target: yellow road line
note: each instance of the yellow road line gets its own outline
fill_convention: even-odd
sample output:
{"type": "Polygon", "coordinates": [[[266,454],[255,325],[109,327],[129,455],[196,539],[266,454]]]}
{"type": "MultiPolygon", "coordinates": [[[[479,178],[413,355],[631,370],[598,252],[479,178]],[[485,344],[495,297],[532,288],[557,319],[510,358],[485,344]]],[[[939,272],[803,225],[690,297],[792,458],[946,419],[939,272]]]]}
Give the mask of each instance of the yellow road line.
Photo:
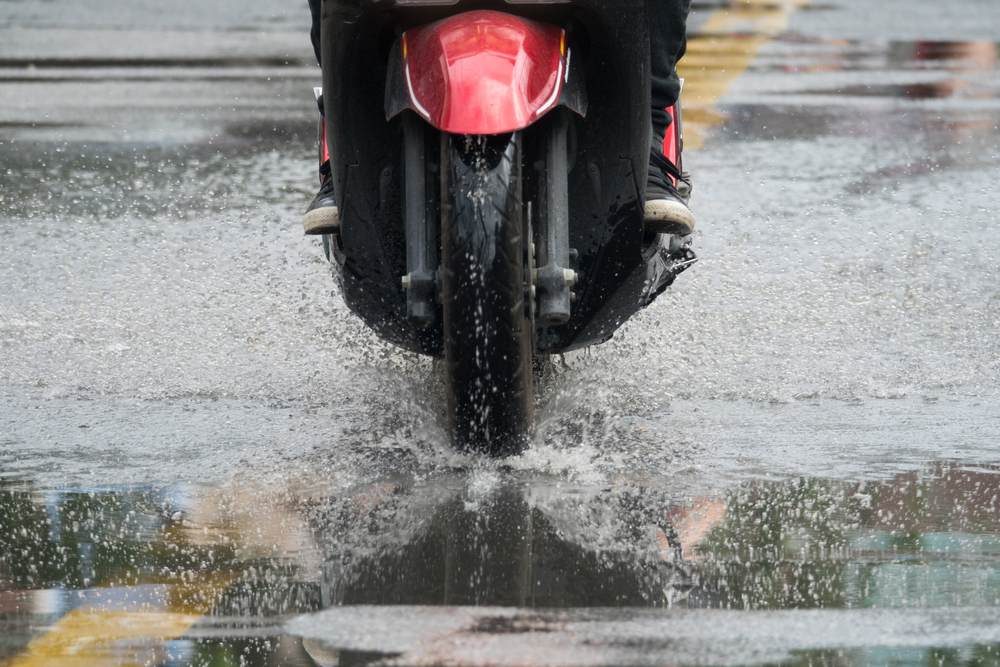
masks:
{"type": "Polygon", "coordinates": [[[686,81],[682,101],[685,126],[685,149],[695,149],[702,145],[704,133],[708,128],[724,121],[724,117],[713,106],[738,77],[744,73],[763,45],[786,30],[791,16],[797,9],[808,4],[808,0],[789,0],[781,3],[770,0],[740,0],[724,8],[715,11],[700,29],[698,35],[689,38],[687,53],[678,65],[678,75],[686,81]]]}

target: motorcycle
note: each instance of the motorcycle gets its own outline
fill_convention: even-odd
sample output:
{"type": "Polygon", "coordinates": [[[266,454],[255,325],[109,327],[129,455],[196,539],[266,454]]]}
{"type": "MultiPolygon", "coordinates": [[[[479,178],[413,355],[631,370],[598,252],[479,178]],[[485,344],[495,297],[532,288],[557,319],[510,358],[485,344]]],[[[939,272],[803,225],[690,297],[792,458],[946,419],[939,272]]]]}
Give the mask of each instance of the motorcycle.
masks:
{"type": "MultiPolygon", "coordinates": [[[[328,160],[339,207],[339,227],[322,240],[347,305],[380,337],[404,349],[444,359],[450,426],[457,447],[502,457],[522,451],[529,442],[532,421],[533,359],[606,342],[623,323],[663,292],[696,259],[685,238],[643,230],[643,205],[650,141],[649,44],[644,0],[324,0],[321,35],[323,74],[320,161],[328,160]]],[[[664,144],[665,156],[681,168],[682,124],[678,105],[664,144]]]]}

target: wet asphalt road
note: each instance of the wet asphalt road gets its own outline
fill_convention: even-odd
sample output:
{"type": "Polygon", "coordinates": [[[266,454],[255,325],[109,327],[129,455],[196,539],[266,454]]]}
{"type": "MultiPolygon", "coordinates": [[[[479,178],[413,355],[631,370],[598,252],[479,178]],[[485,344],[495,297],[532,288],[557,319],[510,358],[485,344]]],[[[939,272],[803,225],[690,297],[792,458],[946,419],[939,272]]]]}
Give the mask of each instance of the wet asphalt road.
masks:
{"type": "Polygon", "coordinates": [[[997,231],[1000,3],[896,0],[695,7],[690,51],[682,69],[700,262],[607,345],[565,358],[537,388],[538,433],[528,453],[499,466],[451,452],[443,432],[441,380],[433,364],[382,345],[344,309],[316,242],[302,238],[298,222],[315,183],[313,66],[306,8],[273,2],[8,2],[0,7],[0,666],[89,665],[538,664],[998,664],[1000,653],[1000,237],[997,231]]]}

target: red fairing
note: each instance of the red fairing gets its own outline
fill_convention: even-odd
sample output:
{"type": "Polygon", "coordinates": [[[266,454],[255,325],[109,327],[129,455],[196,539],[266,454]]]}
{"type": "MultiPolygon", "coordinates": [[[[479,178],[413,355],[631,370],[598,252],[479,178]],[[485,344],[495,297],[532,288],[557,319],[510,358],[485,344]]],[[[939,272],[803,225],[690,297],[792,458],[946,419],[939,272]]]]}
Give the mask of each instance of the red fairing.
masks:
{"type": "MultiPolygon", "coordinates": [[[[666,132],[663,147],[663,155],[680,169],[682,168],[681,161],[681,146],[680,127],[677,121],[677,104],[667,108],[672,121],[666,132]]],[[[676,186],[676,179],[670,177],[673,182],[676,186]]]]}
{"type": "Polygon", "coordinates": [[[320,143],[322,154],[321,164],[330,160],[329,149],[327,142],[327,134],[325,118],[321,116],[321,130],[320,143]]]}
{"type": "Polygon", "coordinates": [[[425,26],[406,31],[402,36],[404,65],[411,107],[438,129],[453,134],[497,134],[517,130],[529,126],[557,104],[565,70],[565,34],[560,28],[494,11],[481,10],[468,12],[425,26]]]}

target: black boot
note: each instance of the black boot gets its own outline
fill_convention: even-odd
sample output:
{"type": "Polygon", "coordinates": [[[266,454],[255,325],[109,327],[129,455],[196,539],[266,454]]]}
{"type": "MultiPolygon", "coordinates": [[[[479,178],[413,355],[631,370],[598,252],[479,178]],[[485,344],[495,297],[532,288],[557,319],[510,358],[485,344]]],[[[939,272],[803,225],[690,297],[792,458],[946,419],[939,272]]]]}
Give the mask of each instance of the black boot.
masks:
{"type": "Polygon", "coordinates": [[[334,194],[330,163],[326,161],[320,168],[321,185],[319,191],[309,206],[303,220],[305,234],[312,235],[330,234],[339,230],[340,223],[337,205],[334,194]]]}
{"type": "Polygon", "coordinates": [[[690,192],[690,183],[684,180],[674,164],[653,149],[650,154],[644,214],[645,231],[656,233],[667,233],[685,237],[693,232],[696,220],[687,205],[687,198],[680,194],[671,177],[686,185],[685,191],[690,192]]]}

